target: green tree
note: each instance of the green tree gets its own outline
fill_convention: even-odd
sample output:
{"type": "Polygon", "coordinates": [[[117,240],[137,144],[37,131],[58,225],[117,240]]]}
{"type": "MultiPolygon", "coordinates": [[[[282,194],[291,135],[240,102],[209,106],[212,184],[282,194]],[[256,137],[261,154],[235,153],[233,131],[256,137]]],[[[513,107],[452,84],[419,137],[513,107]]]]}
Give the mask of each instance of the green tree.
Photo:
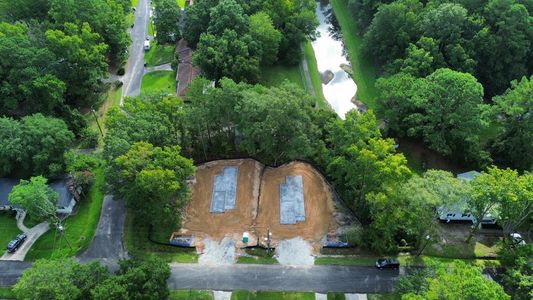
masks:
{"type": "Polygon", "coordinates": [[[238,37],[248,32],[248,26],[249,22],[248,18],[240,4],[233,0],[220,0],[218,4],[211,9],[209,25],[207,29],[207,33],[217,36],[222,36],[226,30],[230,29],[237,33],[238,37]]]}
{"type": "Polygon", "coordinates": [[[249,34],[241,35],[230,29],[226,29],[222,35],[218,36],[210,34],[202,34],[193,58],[194,63],[202,69],[207,78],[217,81],[224,77],[228,77],[238,82],[240,81],[253,82],[257,81],[259,76],[259,67],[261,56],[259,46],[249,34]]]}
{"type": "Polygon", "coordinates": [[[71,275],[73,275],[73,271],[77,264],[73,259],[64,259],[62,260],[37,260],[30,269],[26,270],[13,289],[17,299],[52,299],[63,300],[78,299],[81,294],[80,289],[72,283],[71,275]]]}
{"type": "Polygon", "coordinates": [[[13,188],[8,197],[9,201],[12,205],[17,205],[24,209],[33,218],[39,221],[55,217],[56,207],[59,195],[52,188],[47,185],[47,179],[41,176],[33,177],[28,181],[23,179],[18,185],[13,188]]]}
{"type": "Polygon", "coordinates": [[[348,7],[352,14],[358,25],[357,28],[360,34],[364,33],[364,32],[371,23],[374,16],[377,11],[379,6],[383,3],[389,3],[394,1],[392,0],[348,0],[348,7]]]}
{"type": "MultiPolygon", "coordinates": [[[[130,39],[126,31],[126,14],[130,11],[125,11],[123,3],[119,3],[114,0],[96,0],[76,1],[50,0],[50,6],[49,15],[56,25],[60,26],[66,23],[73,23],[81,27],[85,23],[89,24],[91,30],[99,34],[108,46],[105,52],[111,58],[112,62],[121,63],[127,56],[126,51],[130,43],[130,39]]],[[[90,45],[89,41],[84,42],[90,45]]]]}
{"type": "Polygon", "coordinates": [[[427,279],[429,283],[429,287],[427,291],[420,294],[411,293],[402,295],[402,300],[423,299],[431,300],[444,299],[470,299],[474,300],[491,299],[510,299],[509,295],[507,295],[499,284],[492,280],[488,280],[483,276],[480,268],[468,265],[461,261],[456,260],[452,264],[444,265],[437,267],[435,271],[435,277],[427,279]]]}
{"type": "Polygon", "coordinates": [[[91,292],[92,299],[97,300],[127,300],[131,299],[128,294],[128,283],[124,282],[121,277],[110,277],[94,288],[91,292]]]}
{"type": "Polygon", "coordinates": [[[384,65],[404,56],[405,50],[409,44],[417,41],[420,34],[420,22],[419,15],[422,9],[422,4],[417,0],[401,0],[386,4],[380,5],[367,31],[364,36],[363,46],[363,50],[367,57],[372,57],[379,63],[384,65]]]}
{"type": "Polygon", "coordinates": [[[100,80],[107,75],[107,63],[105,54],[107,50],[106,44],[100,42],[100,36],[92,31],[87,22],[80,26],[70,23],[64,23],[64,30],[50,30],[46,31],[46,38],[49,49],[54,53],[58,60],[58,77],[67,84],[66,95],[68,104],[73,104],[89,106],[95,103],[95,95],[101,90],[101,84],[100,80]]]}
{"type": "Polygon", "coordinates": [[[154,2],[156,3],[154,13],[155,14],[154,23],[157,33],[156,39],[159,44],[163,44],[167,43],[174,42],[180,38],[180,33],[178,24],[180,17],[180,8],[175,0],[158,0],[154,2]]]}
{"type": "Polygon", "coordinates": [[[287,63],[292,64],[297,64],[301,59],[301,50],[300,45],[310,37],[314,37],[318,24],[318,20],[316,14],[316,1],[312,0],[271,0],[264,2],[264,11],[270,16],[276,29],[282,33],[282,38],[280,44],[279,57],[287,63]]]}
{"type": "Polygon", "coordinates": [[[186,14],[185,20],[187,25],[183,28],[183,36],[192,47],[196,47],[202,33],[206,33],[211,19],[210,17],[211,9],[217,5],[219,0],[202,0],[198,1],[195,1],[194,5],[190,5],[185,8],[186,14]]]}
{"type": "Polygon", "coordinates": [[[374,250],[381,252],[396,250],[401,238],[415,248],[420,249],[428,236],[435,237],[437,230],[435,212],[438,207],[450,205],[463,201],[468,192],[468,187],[464,182],[455,178],[450,172],[431,170],[424,173],[422,177],[414,176],[407,181],[386,189],[382,192],[374,193],[368,197],[372,222],[369,227],[367,239],[374,250]]]}
{"type": "Polygon", "coordinates": [[[139,219],[148,224],[175,224],[179,215],[179,209],[189,198],[189,190],[186,181],[194,172],[192,160],[180,156],[180,146],[159,148],[145,142],[137,142],[125,154],[116,158],[108,172],[108,178],[117,194],[124,197],[139,219]]]}
{"type": "Polygon", "coordinates": [[[7,19],[12,22],[21,20],[38,19],[42,20],[46,18],[49,7],[49,0],[10,0],[5,2],[3,9],[5,10],[7,19]]]}
{"type": "Polygon", "coordinates": [[[264,12],[258,12],[250,17],[249,24],[249,32],[253,40],[257,42],[260,46],[262,55],[261,56],[261,65],[270,65],[276,62],[280,43],[282,38],[282,34],[274,27],[272,21],[268,15],[264,12]]]}
{"type": "Polygon", "coordinates": [[[2,83],[2,89],[0,89],[0,115],[15,116],[21,116],[37,112],[52,114],[63,105],[66,88],[65,84],[52,73],[54,71],[52,63],[56,59],[53,53],[45,47],[36,46],[34,41],[30,40],[28,27],[19,23],[15,25],[0,22],[0,54],[3,58],[2,68],[0,70],[0,79],[2,83]]]}
{"type": "Polygon", "coordinates": [[[473,235],[478,229],[484,216],[488,214],[496,215],[503,213],[501,221],[507,233],[511,233],[511,231],[516,229],[523,222],[527,220],[527,216],[533,212],[532,201],[526,197],[531,196],[531,185],[527,186],[526,182],[520,182],[518,174],[516,171],[509,169],[500,169],[496,167],[492,167],[471,181],[472,193],[468,199],[468,204],[469,208],[476,220],[469,236],[466,241],[469,242],[473,235]],[[526,209],[526,211],[518,211],[521,209],[526,209]],[[522,213],[526,214],[522,218],[522,213]]]}
{"type": "Polygon", "coordinates": [[[258,86],[254,89],[244,90],[242,102],[235,110],[240,117],[237,127],[242,137],[238,147],[248,153],[262,158],[267,162],[276,164],[299,158],[305,158],[310,156],[313,150],[311,142],[314,129],[310,116],[315,101],[304,91],[297,88],[292,84],[286,82],[279,87],[266,88],[258,86]]]}
{"type": "Polygon", "coordinates": [[[332,123],[326,125],[327,131],[326,144],[330,154],[330,160],[327,164],[327,172],[332,177],[334,186],[339,189],[341,195],[354,209],[361,222],[368,224],[371,218],[366,198],[369,193],[382,191],[394,184],[398,184],[408,179],[411,173],[406,165],[407,161],[402,154],[396,154],[393,140],[382,138],[375,115],[371,111],[363,114],[353,110],[347,113],[344,120],[337,119],[332,123]]]}
{"type": "Polygon", "coordinates": [[[104,158],[110,162],[117,157],[126,153],[133,143],[141,141],[145,141],[157,146],[169,146],[177,144],[184,145],[188,138],[185,138],[183,125],[184,104],[182,100],[174,96],[169,96],[163,93],[154,93],[125,99],[124,105],[120,109],[116,108],[110,110],[107,115],[106,122],[107,133],[105,138],[104,153],[104,158]]]}
{"type": "Polygon", "coordinates": [[[154,256],[151,256],[144,260],[134,259],[120,261],[120,269],[116,277],[119,285],[126,287],[128,294],[128,298],[132,300],[152,300],[167,299],[169,295],[167,281],[171,273],[169,265],[162,259],[154,256]]]}
{"type": "Polygon", "coordinates": [[[504,247],[499,251],[498,256],[500,259],[502,266],[505,267],[505,271],[502,275],[503,284],[507,291],[512,295],[513,299],[526,300],[533,298],[533,266],[529,263],[530,259],[533,255],[533,244],[527,244],[517,247],[504,247]]]}
{"type": "Polygon", "coordinates": [[[519,170],[533,170],[533,157],[530,152],[533,144],[533,105],[533,77],[528,79],[524,77],[521,81],[514,81],[511,83],[512,87],[504,94],[493,99],[495,105],[494,118],[502,125],[503,129],[495,140],[492,145],[492,151],[496,160],[519,170]]]}
{"type": "Polygon", "coordinates": [[[0,118],[0,176],[4,176],[9,175],[16,166],[20,163],[24,153],[22,142],[23,134],[22,127],[20,123],[10,118],[0,118]]]}
{"type": "Polygon", "coordinates": [[[25,155],[19,158],[23,169],[32,174],[41,174],[45,175],[49,174],[55,176],[60,174],[63,169],[63,153],[70,147],[74,137],[73,133],[69,131],[65,123],[60,119],[45,117],[40,114],[33,115],[22,118],[22,127],[23,135],[21,139],[25,155]]]}
{"type": "Polygon", "coordinates": [[[531,54],[533,35],[532,18],[526,7],[514,0],[490,0],[486,5],[482,13],[488,27],[476,37],[477,61],[484,63],[479,63],[476,73],[480,81],[484,83],[488,95],[494,95],[504,92],[512,80],[516,80],[527,74],[528,60],[531,54]]]}
{"type": "Polygon", "coordinates": [[[414,110],[414,106],[411,101],[414,95],[415,91],[414,87],[416,80],[414,76],[408,73],[399,73],[387,78],[379,78],[376,82],[376,87],[379,92],[378,110],[377,111],[386,123],[388,129],[392,131],[393,134],[399,134],[400,136],[404,136],[410,127],[404,120],[407,115],[414,110]]]}

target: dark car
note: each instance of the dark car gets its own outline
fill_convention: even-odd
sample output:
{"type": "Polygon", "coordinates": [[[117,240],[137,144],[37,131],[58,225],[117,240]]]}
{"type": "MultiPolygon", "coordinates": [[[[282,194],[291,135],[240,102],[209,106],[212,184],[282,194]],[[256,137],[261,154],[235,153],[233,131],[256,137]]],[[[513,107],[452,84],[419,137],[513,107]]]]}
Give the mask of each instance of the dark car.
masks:
{"type": "Polygon", "coordinates": [[[384,259],[378,259],[376,262],[376,267],[380,269],[391,268],[399,268],[400,266],[399,260],[390,258],[386,258],[384,259]]]}
{"type": "Polygon", "coordinates": [[[23,243],[26,239],[28,237],[24,234],[19,234],[14,240],[10,241],[7,247],[7,251],[10,253],[14,253],[23,243]]]}

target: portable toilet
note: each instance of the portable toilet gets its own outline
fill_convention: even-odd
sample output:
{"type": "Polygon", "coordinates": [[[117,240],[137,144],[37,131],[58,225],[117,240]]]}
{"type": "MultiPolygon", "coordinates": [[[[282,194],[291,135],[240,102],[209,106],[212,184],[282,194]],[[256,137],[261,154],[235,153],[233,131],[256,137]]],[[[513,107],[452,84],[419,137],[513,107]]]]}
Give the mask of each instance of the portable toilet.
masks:
{"type": "Polygon", "coordinates": [[[249,234],[248,232],[244,232],[243,234],[242,241],[243,243],[247,244],[249,240],[249,234]]]}

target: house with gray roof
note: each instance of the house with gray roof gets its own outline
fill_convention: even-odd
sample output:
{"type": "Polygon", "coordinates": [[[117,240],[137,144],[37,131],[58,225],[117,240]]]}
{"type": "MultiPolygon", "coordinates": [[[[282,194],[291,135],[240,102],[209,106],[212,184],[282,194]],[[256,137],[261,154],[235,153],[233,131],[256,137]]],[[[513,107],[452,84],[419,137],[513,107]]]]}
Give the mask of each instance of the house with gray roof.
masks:
{"type": "MultiPolygon", "coordinates": [[[[56,212],[60,214],[71,214],[79,197],[79,191],[76,189],[70,176],[64,176],[56,180],[52,181],[48,184],[54,191],[58,193],[57,209],[56,212]]],[[[0,178],[0,210],[20,210],[20,207],[9,204],[8,196],[14,187],[19,184],[20,180],[5,178],[0,178]]]]}

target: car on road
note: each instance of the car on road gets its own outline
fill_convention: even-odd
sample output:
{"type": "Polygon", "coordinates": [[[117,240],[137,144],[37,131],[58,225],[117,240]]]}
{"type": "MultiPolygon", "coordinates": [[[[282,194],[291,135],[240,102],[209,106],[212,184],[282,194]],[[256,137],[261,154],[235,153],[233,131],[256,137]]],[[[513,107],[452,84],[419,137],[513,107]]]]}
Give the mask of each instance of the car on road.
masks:
{"type": "Polygon", "coordinates": [[[397,259],[389,258],[384,258],[382,259],[378,259],[376,262],[376,267],[380,269],[384,269],[388,268],[391,269],[395,269],[400,267],[400,264],[398,260],[397,259]]]}
{"type": "Polygon", "coordinates": [[[150,50],[150,42],[148,39],[144,41],[144,50],[146,51],[150,50]]]}
{"type": "Polygon", "coordinates": [[[10,241],[7,247],[7,251],[10,253],[14,253],[24,242],[26,240],[27,236],[26,234],[18,234],[14,240],[10,241]]]}

